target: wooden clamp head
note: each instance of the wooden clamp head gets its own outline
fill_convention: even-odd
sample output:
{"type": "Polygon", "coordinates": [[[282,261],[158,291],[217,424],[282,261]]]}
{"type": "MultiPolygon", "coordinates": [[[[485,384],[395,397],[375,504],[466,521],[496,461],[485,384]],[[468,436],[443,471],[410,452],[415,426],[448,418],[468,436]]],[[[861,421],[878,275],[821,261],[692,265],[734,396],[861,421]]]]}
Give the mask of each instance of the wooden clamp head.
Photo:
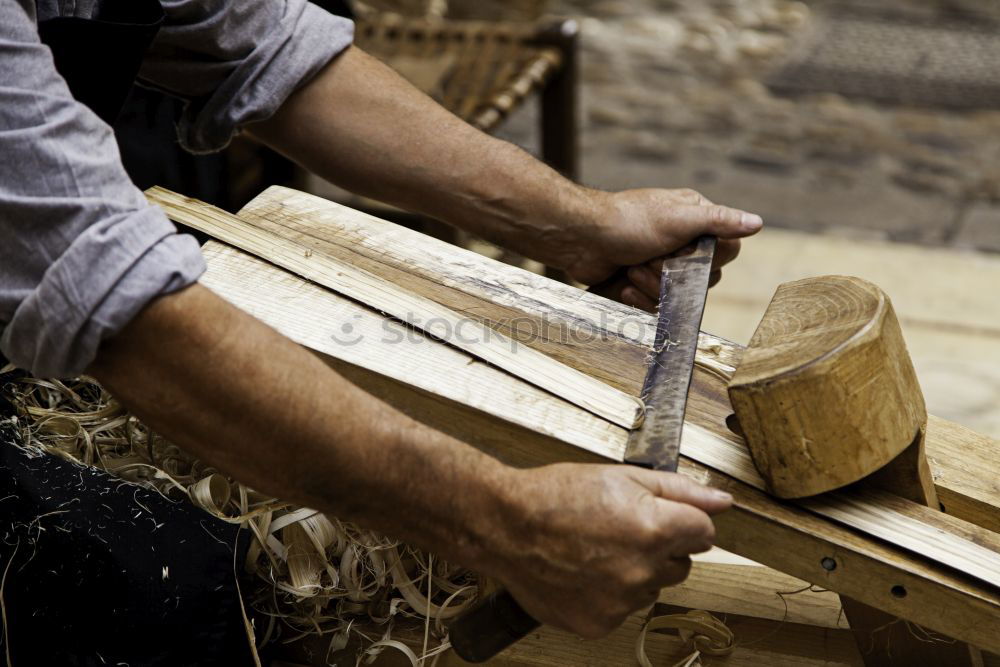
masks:
{"type": "Polygon", "coordinates": [[[857,481],[881,469],[919,439],[927,418],[924,400],[895,315],[888,297],[876,286],[855,277],[829,276],[784,283],[777,289],[728,387],[730,398],[757,467],[775,496],[795,498],[819,494],[857,481]]]}

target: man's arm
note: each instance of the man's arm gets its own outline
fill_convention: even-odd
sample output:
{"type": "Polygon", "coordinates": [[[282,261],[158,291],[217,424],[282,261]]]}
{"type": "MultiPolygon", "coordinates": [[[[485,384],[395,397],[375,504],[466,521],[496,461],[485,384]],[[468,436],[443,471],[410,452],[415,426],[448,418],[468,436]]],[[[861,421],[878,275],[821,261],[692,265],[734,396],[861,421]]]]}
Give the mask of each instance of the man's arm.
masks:
{"type": "Polygon", "coordinates": [[[332,60],[319,74],[294,93],[269,120],[248,126],[252,134],[321,176],[352,191],[441,219],[569,273],[571,277],[587,284],[601,281],[621,266],[631,266],[632,287],[622,296],[629,304],[654,308],[659,286],[658,263],[647,264],[683,246],[699,235],[710,233],[720,237],[716,268],[736,257],[740,237],[755,233],[762,226],[759,216],[713,204],[691,190],[648,189],[609,193],[577,186],[512,144],[490,137],[458,119],[390,69],[354,46],[332,60]]]}
{"type": "Polygon", "coordinates": [[[348,382],[308,352],[197,284],[156,300],[104,347],[89,371],[148,424],[187,451],[261,491],[351,520],[502,579],[535,618],[586,636],[600,636],[618,625],[630,612],[654,600],[659,589],[683,579],[690,565],[688,555],[710,547],[714,529],[708,515],[728,507],[729,497],[679,477],[625,466],[567,464],[522,471],[509,467],[456,440],[416,422],[348,382]]]}

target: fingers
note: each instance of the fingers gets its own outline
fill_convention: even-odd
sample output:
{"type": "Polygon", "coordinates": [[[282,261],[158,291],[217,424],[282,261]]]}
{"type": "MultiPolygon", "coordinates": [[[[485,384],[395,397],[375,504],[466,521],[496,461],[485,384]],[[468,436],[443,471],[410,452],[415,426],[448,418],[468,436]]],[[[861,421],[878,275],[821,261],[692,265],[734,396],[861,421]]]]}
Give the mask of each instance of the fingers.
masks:
{"type": "Polygon", "coordinates": [[[713,522],[706,513],[692,506],[668,500],[656,499],[661,525],[661,533],[670,539],[664,539],[662,556],[672,558],[683,558],[695,553],[701,553],[709,550],[713,545],[715,537],[715,530],[713,522]]]}
{"type": "Polygon", "coordinates": [[[715,270],[719,269],[736,259],[740,252],[741,248],[741,242],[737,239],[720,239],[717,243],[715,252],[713,256],[712,268],[715,270]]]}
{"type": "Polygon", "coordinates": [[[732,496],[725,492],[699,484],[677,473],[660,472],[638,468],[631,471],[637,480],[652,492],[656,496],[660,498],[694,506],[709,514],[717,514],[729,508],[732,503],[732,496]]]}
{"type": "Polygon", "coordinates": [[[658,293],[656,298],[651,298],[634,286],[630,285],[622,290],[621,297],[622,302],[628,305],[650,312],[655,312],[658,306],[658,293]]]}
{"type": "Polygon", "coordinates": [[[632,284],[640,290],[645,295],[658,302],[662,276],[661,269],[654,269],[648,263],[630,267],[627,273],[628,277],[632,284]]]}
{"type": "Polygon", "coordinates": [[[683,205],[672,209],[670,218],[682,236],[692,239],[707,234],[715,235],[721,239],[735,239],[752,235],[759,231],[764,224],[760,216],[736,209],[718,205],[683,205]]]}
{"type": "Polygon", "coordinates": [[[681,557],[673,557],[664,559],[662,566],[657,574],[657,583],[664,587],[677,585],[684,581],[689,575],[692,567],[692,560],[687,556],[681,557]]]}
{"type": "MultiPolygon", "coordinates": [[[[628,279],[641,295],[632,294],[630,300],[623,296],[623,300],[630,305],[650,311],[655,310],[659,297],[662,267],[663,259],[657,258],[645,263],[629,267],[627,274],[628,279]]],[[[740,241],[736,239],[723,239],[718,242],[713,259],[713,270],[710,277],[709,288],[720,282],[721,277],[721,267],[733,261],[738,255],[740,251],[740,241]]]]}

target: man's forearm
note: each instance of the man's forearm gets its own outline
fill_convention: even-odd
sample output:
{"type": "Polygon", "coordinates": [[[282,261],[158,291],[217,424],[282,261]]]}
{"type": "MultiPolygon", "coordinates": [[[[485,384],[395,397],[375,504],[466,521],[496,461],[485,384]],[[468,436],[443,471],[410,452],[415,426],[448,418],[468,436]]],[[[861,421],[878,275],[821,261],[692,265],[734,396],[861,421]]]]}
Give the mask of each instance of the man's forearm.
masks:
{"type": "Polygon", "coordinates": [[[501,526],[502,492],[509,483],[510,470],[490,457],[412,420],[343,379],[314,356],[197,284],[153,302],[118,336],[105,344],[90,372],[150,426],[188,452],[262,492],[337,515],[464,562],[485,564],[477,526],[501,526]]]}
{"type": "Polygon", "coordinates": [[[534,618],[594,638],[619,625],[630,612],[652,603],[660,587],[680,582],[690,569],[688,554],[709,549],[714,531],[708,514],[725,510],[731,499],[676,475],[623,466],[564,464],[516,471],[449,437],[418,424],[344,380],[314,356],[197,284],[153,302],[116,337],[106,342],[90,372],[152,428],[192,454],[258,490],[353,521],[502,580],[534,618]]]}
{"type": "Polygon", "coordinates": [[[588,218],[597,204],[593,192],[574,184],[512,144],[490,137],[455,117],[379,61],[352,46],[291,97],[273,118],[250,127],[251,134],[323,177],[354,192],[449,222],[530,256],[559,265],[560,257],[539,257],[539,234],[565,234],[568,226],[564,220],[548,220],[548,216],[588,218]]]}

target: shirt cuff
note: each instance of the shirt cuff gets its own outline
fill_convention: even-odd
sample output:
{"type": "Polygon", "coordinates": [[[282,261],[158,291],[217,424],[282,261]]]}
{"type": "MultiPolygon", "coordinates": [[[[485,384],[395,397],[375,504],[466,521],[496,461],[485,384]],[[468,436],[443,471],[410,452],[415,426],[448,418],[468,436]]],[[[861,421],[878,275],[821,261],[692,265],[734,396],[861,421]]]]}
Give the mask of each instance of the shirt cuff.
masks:
{"type": "Polygon", "coordinates": [[[191,101],[186,107],[177,127],[180,144],[191,153],[205,153],[217,151],[226,147],[241,126],[270,118],[294,91],[314,76],[337,55],[350,46],[353,40],[354,24],[351,20],[331,14],[308,2],[288,3],[298,11],[287,11],[269,38],[260,43],[207,99],[191,101]]]}
{"type": "Polygon", "coordinates": [[[89,227],[47,270],[41,282],[20,304],[0,337],[0,347],[11,362],[39,377],[72,377],[83,373],[95,358],[102,341],[118,333],[153,298],[179,290],[195,282],[206,269],[198,242],[190,235],[180,234],[159,208],[147,207],[89,227]]]}

